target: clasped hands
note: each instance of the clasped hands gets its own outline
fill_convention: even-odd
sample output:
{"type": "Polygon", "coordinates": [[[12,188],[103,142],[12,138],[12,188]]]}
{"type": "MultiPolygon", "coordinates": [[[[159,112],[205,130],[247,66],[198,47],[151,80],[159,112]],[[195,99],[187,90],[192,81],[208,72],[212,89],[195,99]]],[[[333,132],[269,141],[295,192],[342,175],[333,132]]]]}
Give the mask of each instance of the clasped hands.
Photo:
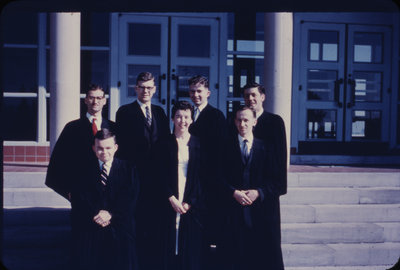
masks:
{"type": "Polygon", "coordinates": [[[170,198],[169,196],[169,200],[173,209],[178,213],[180,214],[184,214],[189,210],[191,206],[185,202],[182,203],[177,200],[175,196],[171,196],[170,198]]]}
{"type": "Polygon", "coordinates": [[[103,227],[109,226],[112,215],[111,217],[111,215],[108,211],[104,210],[100,210],[99,212],[93,219],[97,224],[103,227]]]}
{"type": "Polygon", "coordinates": [[[244,206],[246,206],[250,205],[259,197],[259,193],[258,190],[253,189],[251,190],[236,190],[234,191],[233,196],[238,203],[244,206]]]}

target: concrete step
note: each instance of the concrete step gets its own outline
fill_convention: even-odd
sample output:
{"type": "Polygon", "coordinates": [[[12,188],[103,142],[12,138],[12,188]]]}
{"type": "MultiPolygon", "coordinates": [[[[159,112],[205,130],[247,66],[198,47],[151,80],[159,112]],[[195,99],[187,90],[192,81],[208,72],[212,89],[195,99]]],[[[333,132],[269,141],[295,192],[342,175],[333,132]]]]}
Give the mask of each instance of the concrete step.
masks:
{"type": "Polygon", "coordinates": [[[288,173],[288,186],[291,187],[400,187],[400,173],[396,172],[327,172],[311,172],[307,173],[288,173]]]}
{"type": "Polygon", "coordinates": [[[374,265],[370,266],[351,266],[347,267],[341,266],[336,266],[320,267],[322,266],[314,267],[285,267],[285,270],[384,270],[388,269],[393,266],[391,265],[374,265]]]}
{"type": "Polygon", "coordinates": [[[4,198],[4,208],[17,207],[59,207],[64,208],[70,206],[70,203],[66,199],[59,195],[49,188],[4,188],[3,194],[4,198]]]}
{"type": "Polygon", "coordinates": [[[45,225],[52,226],[63,226],[66,224],[70,224],[70,208],[46,208],[43,207],[39,208],[28,208],[6,209],[3,210],[3,222],[4,228],[10,227],[21,226],[41,226],[45,225]]]}
{"type": "Polygon", "coordinates": [[[4,172],[4,188],[44,188],[46,187],[44,183],[45,183],[46,172],[4,172]]]}
{"type": "Polygon", "coordinates": [[[400,252],[400,243],[362,243],[358,244],[330,244],[326,245],[322,244],[283,244],[282,248],[285,266],[290,267],[318,267],[317,270],[321,266],[330,267],[335,266],[339,267],[360,266],[367,266],[392,265],[398,260],[400,252]]]}
{"type": "MultiPolygon", "coordinates": [[[[299,244],[322,244],[345,243],[380,243],[385,242],[384,227],[371,223],[306,223],[304,224],[295,223],[291,224],[282,224],[281,228],[282,232],[282,243],[299,244]]],[[[399,227],[392,227],[392,232],[387,235],[388,239],[392,235],[400,234],[399,227]]]]}
{"type": "Polygon", "coordinates": [[[355,223],[360,222],[400,222],[400,204],[367,204],[363,205],[357,204],[353,204],[349,205],[281,205],[281,223],[318,223],[329,222],[333,223],[344,222],[344,223],[351,222],[355,223]]]}
{"type": "Polygon", "coordinates": [[[16,226],[12,227],[4,228],[4,232],[3,245],[4,249],[39,249],[46,248],[50,249],[52,248],[59,249],[69,244],[71,236],[71,227],[67,224],[63,226],[50,226],[46,225],[40,226],[16,226]]]}
{"type": "Polygon", "coordinates": [[[388,188],[389,187],[367,188],[348,188],[328,187],[324,188],[304,187],[293,187],[288,189],[288,193],[280,198],[281,204],[361,204],[366,204],[379,203],[383,204],[400,203],[400,188],[396,187],[388,188]]]}
{"type": "Polygon", "coordinates": [[[5,267],[9,270],[68,270],[69,254],[70,250],[68,246],[63,248],[7,248],[3,248],[3,257],[2,262],[5,267]]]}

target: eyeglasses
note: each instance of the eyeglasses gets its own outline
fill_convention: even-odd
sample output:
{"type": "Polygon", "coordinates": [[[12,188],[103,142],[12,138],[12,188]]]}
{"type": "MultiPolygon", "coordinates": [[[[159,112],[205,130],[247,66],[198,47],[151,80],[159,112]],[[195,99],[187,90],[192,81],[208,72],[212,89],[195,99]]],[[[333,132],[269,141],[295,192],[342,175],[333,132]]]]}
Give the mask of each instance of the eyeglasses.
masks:
{"type": "Polygon", "coordinates": [[[95,100],[99,101],[103,99],[105,97],[103,96],[87,96],[87,99],[91,101],[95,100]]]}
{"type": "Polygon", "coordinates": [[[146,90],[150,91],[154,89],[156,87],[154,86],[136,86],[137,88],[143,91],[146,90]]]}

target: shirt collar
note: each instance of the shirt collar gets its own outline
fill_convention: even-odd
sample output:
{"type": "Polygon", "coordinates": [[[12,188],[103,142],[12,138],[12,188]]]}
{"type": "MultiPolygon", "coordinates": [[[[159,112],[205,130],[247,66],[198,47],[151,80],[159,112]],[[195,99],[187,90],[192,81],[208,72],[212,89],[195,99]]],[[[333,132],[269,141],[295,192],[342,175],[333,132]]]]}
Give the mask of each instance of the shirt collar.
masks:
{"type": "Polygon", "coordinates": [[[200,111],[198,112],[202,112],[203,109],[208,105],[208,101],[205,101],[205,102],[198,106],[197,109],[200,111]]]}
{"type": "Polygon", "coordinates": [[[248,146],[251,146],[253,143],[254,137],[252,133],[247,137],[246,138],[242,137],[239,133],[238,136],[238,137],[240,145],[242,145],[244,140],[246,139],[248,142],[248,146]]]}
{"type": "Polygon", "coordinates": [[[97,122],[96,124],[101,123],[102,119],[101,114],[100,116],[96,116],[92,115],[87,112],[86,115],[86,116],[90,122],[91,124],[93,120],[93,118],[96,118],[97,122]]]}
{"type": "MultiPolygon", "coordinates": [[[[113,161],[113,159],[111,159],[111,160],[105,163],[107,168],[108,168],[108,173],[110,169],[113,161]]],[[[104,163],[104,162],[99,159],[98,160],[100,168],[101,170],[102,168],[102,167],[104,163]]]]}
{"type": "Polygon", "coordinates": [[[150,106],[148,107],[151,108],[151,101],[149,105],[147,105],[141,102],[137,99],[137,101],[139,105],[142,109],[145,109],[146,106],[150,106]]]}

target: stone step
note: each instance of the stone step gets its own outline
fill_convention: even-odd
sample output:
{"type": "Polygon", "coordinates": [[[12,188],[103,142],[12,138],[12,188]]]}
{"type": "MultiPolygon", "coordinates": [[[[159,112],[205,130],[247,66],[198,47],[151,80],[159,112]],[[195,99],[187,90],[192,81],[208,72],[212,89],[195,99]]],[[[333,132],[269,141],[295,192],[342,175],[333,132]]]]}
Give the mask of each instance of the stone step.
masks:
{"type": "Polygon", "coordinates": [[[361,204],[375,204],[373,203],[383,204],[400,203],[400,188],[396,187],[358,188],[348,188],[328,187],[324,188],[304,187],[293,187],[288,189],[288,193],[280,198],[281,204],[361,204]]]}
{"type": "Polygon", "coordinates": [[[5,208],[16,207],[49,207],[62,208],[69,207],[70,203],[66,199],[59,195],[49,188],[4,188],[3,195],[5,208]]]}
{"type": "Polygon", "coordinates": [[[70,224],[70,208],[46,208],[42,207],[40,208],[27,208],[5,209],[3,211],[3,223],[5,228],[9,227],[22,226],[40,226],[47,225],[56,226],[61,225],[70,224]]]}
{"type": "Polygon", "coordinates": [[[44,188],[46,187],[44,183],[45,183],[46,172],[4,172],[4,188],[44,188]]]}
{"type": "MultiPolygon", "coordinates": [[[[385,241],[384,227],[373,223],[304,223],[292,224],[281,224],[282,236],[282,243],[299,244],[322,244],[345,243],[381,243],[385,241]]],[[[387,238],[391,237],[391,233],[395,236],[400,233],[400,228],[394,226],[391,228],[392,232],[387,235],[387,238]]],[[[395,242],[396,239],[388,239],[386,240],[395,242]]]]}
{"type": "Polygon", "coordinates": [[[400,187],[400,172],[328,172],[311,172],[309,173],[288,173],[288,186],[291,187],[400,187]]]}
{"type": "Polygon", "coordinates": [[[373,265],[371,266],[347,266],[349,267],[343,266],[336,266],[320,267],[322,266],[314,267],[285,267],[285,270],[384,270],[388,269],[394,265],[373,265]]]}
{"type": "Polygon", "coordinates": [[[331,222],[336,223],[341,222],[346,223],[351,222],[355,223],[370,222],[400,222],[400,204],[366,204],[362,205],[358,204],[352,205],[281,205],[281,223],[318,223],[331,222]]]}
{"type": "Polygon", "coordinates": [[[318,270],[320,266],[330,267],[335,266],[339,267],[360,266],[375,266],[391,264],[393,265],[398,260],[400,252],[400,243],[361,243],[359,244],[285,244],[282,245],[282,249],[285,266],[290,267],[317,267],[318,270]]]}
{"type": "Polygon", "coordinates": [[[63,226],[58,225],[56,226],[43,225],[41,226],[17,226],[4,228],[4,232],[3,245],[4,249],[13,249],[11,248],[20,249],[28,249],[55,248],[59,249],[66,245],[68,245],[71,237],[71,229],[68,223],[63,226]]]}

